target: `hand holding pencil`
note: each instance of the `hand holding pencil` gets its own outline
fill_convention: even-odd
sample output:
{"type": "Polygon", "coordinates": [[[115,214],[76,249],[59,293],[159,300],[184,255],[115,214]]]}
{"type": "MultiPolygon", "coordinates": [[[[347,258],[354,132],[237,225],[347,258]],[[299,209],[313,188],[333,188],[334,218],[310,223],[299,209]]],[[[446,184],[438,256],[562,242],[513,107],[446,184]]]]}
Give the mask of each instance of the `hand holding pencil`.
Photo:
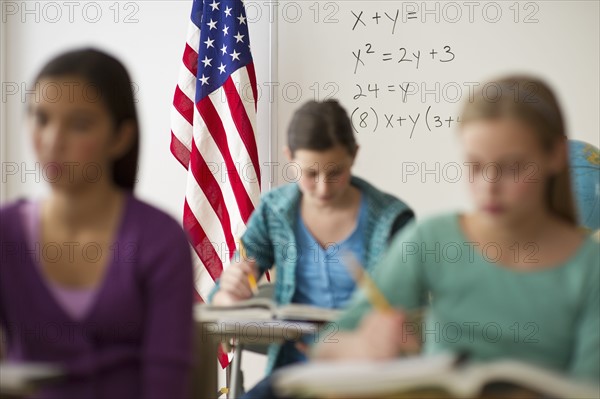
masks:
{"type": "Polygon", "coordinates": [[[360,337],[357,341],[364,351],[364,357],[375,359],[395,358],[399,353],[410,354],[419,353],[420,347],[416,333],[420,323],[419,319],[422,314],[422,308],[409,311],[394,308],[379,289],[374,281],[351,253],[344,253],[342,258],[356,282],[358,288],[363,290],[375,310],[364,317],[357,332],[360,337]]]}
{"type": "Polygon", "coordinates": [[[220,305],[229,305],[242,300],[248,299],[257,293],[257,283],[258,267],[256,261],[249,258],[246,253],[243,243],[240,239],[238,242],[238,252],[239,256],[234,257],[231,264],[222,272],[220,279],[220,288],[213,299],[213,303],[220,305]]]}
{"type": "Polygon", "coordinates": [[[350,273],[353,277],[358,287],[363,289],[369,300],[375,309],[382,312],[388,312],[393,311],[393,309],[385,297],[378,288],[375,283],[364,269],[359,263],[355,256],[349,252],[345,252],[342,256],[344,262],[350,273]]]}
{"type": "MultiPolygon", "coordinates": [[[[257,283],[255,275],[253,270],[253,272],[247,274],[247,278],[253,295],[257,295],[258,291],[257,283]]],[[[240,240],[242,239],[238,240],[238,251],[240,255],[241,259],[241,261],[244,261],[249,260],[242,240],[240,240]]],[[[254,261],[254,265],[256,264],[254,261]]]]}
{"type": "Polygon", "coordinates": [[[399,354],[415,354],[420,352],[420,340],[417,333],[420,321],[416,321],[416,314],[422,314],[422,310],[404,311],[393,307],[382,292],[378,288],[376,283],[352,255],[353,254],[342,254],[343,261],[356,281],[358,289],[362,289],[374,309],[363,317],[356,329],[349,331],[339,331],[336,335],[337,340],[335,345],[322,342],[311,351],[311,357],[315,359],[328,360],[387,360],[396,358],[399,354]]]}

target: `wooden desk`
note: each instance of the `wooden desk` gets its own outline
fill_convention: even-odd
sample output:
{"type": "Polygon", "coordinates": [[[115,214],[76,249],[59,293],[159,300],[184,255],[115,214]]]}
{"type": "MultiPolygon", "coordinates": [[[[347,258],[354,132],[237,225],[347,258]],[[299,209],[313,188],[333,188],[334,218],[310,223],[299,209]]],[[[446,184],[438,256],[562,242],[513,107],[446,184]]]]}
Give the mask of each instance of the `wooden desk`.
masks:
{"type": "Polygon", "coordinates": [[[233,371],[230,384],[232,390],[229,397],[236,397],[238,384],[236,370],[240,370],[241,355],[244,345],[262,345],[279,344],[287,340],[297,340],[304,335],[318,332],[318,325],[314,323],[266,319],[233,319],[221,318],[217,319],[203,317],[201,310],[201,305],[195,310],[196,328],[195,340],[200,362],[195,368],[192,376],[193,384],[193,391],[198,398],[207,399],[216,398],[218,394],[218,364],[217,359],[218,345],[222,343],[235,346],[236,350],[231,367],[233,371]]]}

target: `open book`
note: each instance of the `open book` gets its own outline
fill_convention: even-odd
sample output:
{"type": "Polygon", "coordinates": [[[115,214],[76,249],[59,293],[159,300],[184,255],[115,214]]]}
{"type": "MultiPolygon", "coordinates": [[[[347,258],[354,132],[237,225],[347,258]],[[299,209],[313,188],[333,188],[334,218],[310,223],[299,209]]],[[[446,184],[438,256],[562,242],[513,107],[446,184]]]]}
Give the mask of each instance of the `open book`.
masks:
{"type": "Polygon", "coordinates": [[[43,363],[18,363],[0,362],[0,396],[5,397],[3,395],[19,397],[25,396],[31,394],[33,390],[40,385],[60,380],[64,376],[64,371],[59,367],[55,365],[43,363]]]}
{"type": "Polygon", "coordinates": [[[195,311],[200,319],[205,320],[228,319],[272,319],[323,322],[327,322],[335,320],[340,315],[340,310],[323,308],[308,305],[298,304],[291,304],[279,306],[270,298],[264,298],[256,297],[228,306],[219,306],[207,304],[198,306],[195,311]]]}
{"type": "Polygon", "coordinates": [[[516,360],[500,360],[487,363],[466,363],[458,364],[459,355],[449,354],[413,357],[390,361],[317,362],[287,367],[274,373],[274,390],[281,395],[338,398],[387,396],[402,397],[403,393],[410,397],[418,392],[438,392],[438,397],[472,398],[481,394],[486,387],[496,384],[521,388],[531,392],[556,398],[598,398],[600,394],[600,386],[589,385],[571,380],[560,374],[516,360]]]}

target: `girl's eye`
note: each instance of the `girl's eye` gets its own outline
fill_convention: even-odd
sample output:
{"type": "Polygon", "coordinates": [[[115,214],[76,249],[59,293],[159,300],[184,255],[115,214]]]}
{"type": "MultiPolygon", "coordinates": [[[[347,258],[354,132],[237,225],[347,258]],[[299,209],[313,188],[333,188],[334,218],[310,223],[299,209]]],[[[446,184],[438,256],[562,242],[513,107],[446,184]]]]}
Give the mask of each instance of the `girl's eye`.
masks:
{"type": "Polygon", "coordinates": [[[520,171],[524,171],[526,170],[531,166],[530,163],[526,162],[520,162],[516,164],[516,165],[520,171]]]}
{"type": "Polygon", "coordinates": [[[71,125],[74,130],[77,131],[82,132],[87,131],[90,127],[92,122],[88,119],[76,119],[74,120],[73,120],[71,125]]]}
{"type": "Polygon", "coordinates": [[[507,174],[511,173],[515,175],[520,172],[522,172],[526,170],[526,162],[516,161],[518,162],[513,162],[504,166],[503,169],[507,174]]]}
{"type": "Polygon", "coordinates": [[[35,125],[38,126],[42,127],[46,125],[48,121],[48,118],[46,114],[42,112],[38,111],[36,111],[35,113],[34,111],[33,117],[35,125]]]}
{"type": "Polygon", "coordinates": [[[306,173],[308,177],[313,178],[315,178],[317,175],[318,174],[314,171],[309,171],[306,173]]]}

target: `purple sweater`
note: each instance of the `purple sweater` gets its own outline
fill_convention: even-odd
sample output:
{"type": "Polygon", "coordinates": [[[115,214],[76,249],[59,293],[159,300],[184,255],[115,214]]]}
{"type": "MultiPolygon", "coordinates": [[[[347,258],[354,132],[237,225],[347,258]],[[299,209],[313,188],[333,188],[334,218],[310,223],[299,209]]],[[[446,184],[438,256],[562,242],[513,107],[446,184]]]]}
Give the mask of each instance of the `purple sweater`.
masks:
{"type": "MultiPolygon", "coordinates": [[[[69,372],[66,380],[41,392],[42,398],[79,399],[94,398],[127,399],[142,398],[173,399],[186,397],[192,357],[192,334],[193,274],[190,251],[185,234],[174,219],[129,195],[106,273],[93,304],[83,319],[74,319],[58,304],[36,264],[49,248],[41,248],[39,243],[29,243],[19,209],[27,203],[19,200],[0,209],[0,326],[7,336],[7,356],[10,361],[41,361],[61,364],[69,372]]],[[[62,255],[68,256],[69,247],[64,245],[62,255]]]]}

